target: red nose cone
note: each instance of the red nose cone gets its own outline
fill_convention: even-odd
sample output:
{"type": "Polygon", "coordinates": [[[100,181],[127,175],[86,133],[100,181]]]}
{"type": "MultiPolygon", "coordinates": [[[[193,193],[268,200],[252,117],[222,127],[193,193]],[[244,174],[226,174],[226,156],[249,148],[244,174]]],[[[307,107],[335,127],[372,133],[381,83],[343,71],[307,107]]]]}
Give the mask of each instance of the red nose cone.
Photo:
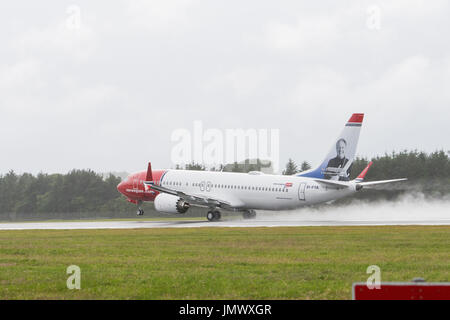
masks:
{"type": "Polygon", "coordinates": [[[120,193],[124,194],[125,190],[125,184],[123,181],[117,185],[117,189],[120,193]]]}

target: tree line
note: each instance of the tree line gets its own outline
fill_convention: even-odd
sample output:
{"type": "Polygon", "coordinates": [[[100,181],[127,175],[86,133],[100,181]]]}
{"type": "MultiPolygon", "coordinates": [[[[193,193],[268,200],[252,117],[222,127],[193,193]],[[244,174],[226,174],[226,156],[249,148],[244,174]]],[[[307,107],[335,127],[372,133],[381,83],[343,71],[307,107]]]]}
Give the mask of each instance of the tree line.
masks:
{"type": "Polygon", "coordinates": [[[36,176],[26,173],[19,175],[12,171],[4,175],[0,175],[0,217],[13,213],[26,214],[52,214],[86,212],[106,212],[118,209],[123,210],[122,200],[116,188],[117,184],[121,181],[121,178],[111,175],[105,179],[100,175],[91,170],[73,170],[66,174],[48,174],[40,173],[36,176]]]}
{"type": "MultiPolygon", "coordinates": [[[[129,214],[134,212],[135,206],[131,204],[117,191],[116,186],[122,179],[111,174],[105,178],[100,174],[90,170],[73,170],[66,174],[49,174],[41,173],[34,175],[28,173],[16,174],[13,170],[0,176],[0,220],[11,214],[30,215],[70,213],[86,213],[86,216],[113,212],[129,214]]],[[[438,197],[447,196],[450,192],[450,164],[448,152],[440,151],[429,153],[414,151],[402,151],[376,157],[372,159],[357,157],[354,162],[351,174],[352,179],[356,177],[370,161],[375,162],[366,176],[366,181],[407,177],[409,181],[397,185],[389,190],[373,190],[359,193],[354,197],[370,199],[391,199],[409,191],[420,191],[426,195],[438,197]]],[[[282,173],[288,175],[310,169],[310,164],[303,160],[298,167],[294,160],[290,159],[282,173]]],[[[243,172],[258,170],[261,162],[247,166],[234,164],[221,166],[220,170],[243,172]]],[[[197,164],[189,164],[184,168],[194,170],[207,170],[204,166],[197,164]]],[[[146,210],[152,210],[150,205],[146,210]]]]}

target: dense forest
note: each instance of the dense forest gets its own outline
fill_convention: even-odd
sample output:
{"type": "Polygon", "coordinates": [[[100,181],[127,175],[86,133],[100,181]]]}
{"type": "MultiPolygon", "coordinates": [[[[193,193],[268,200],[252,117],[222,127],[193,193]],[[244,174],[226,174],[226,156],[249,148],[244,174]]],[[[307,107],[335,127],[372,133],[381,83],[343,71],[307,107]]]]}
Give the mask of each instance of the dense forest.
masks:
{"type": "MultiPolygon", "coordinates": [[[[35,176],[27,173],[19,175],[12,171],[0,176],[0,220],[67,218],[113,217],[133,217],[135,206],[125,200],[123,196],[119,194],[116,188],[121,179],[111,174],[105,178],[101,175],[90,170],[73,170],[67,174],[47,174],[41,173],[35,176]]],[[[390,190],[364,190],[351,198],[340,200],[343,204],[355,198],[371,200],[393,199],[407,192],[419,192],[427,197],[441,198],[450,196],[450,163],[448,153],[439,151],[428,154],[423,152],[413,151],[404,151],[399,153],[393,153],[371,159],[361,158],[357,158],[354,162],[352,170],[352,178],[356,177],[364,168],[370,160],[374,162],[366,177],[366,181],[407,177],[409,181],[389,186],[390,190]]],[[[291,158],[282,174],[292,174],[311,168],[305,160],[298,166],[291,158]]],[[[247,171],[259,169],[251,166],[243,168],[235,164],[227,167],[232,171],[247,171]]],[[[146,204],[146,215],[155,216],[159,215],[153,209],[151,204],[146,204]]],[[[197,170],[205,170],[204,166],[192,164],[186,168],[197,170]]],[[[190,214],[194,215],[200,211],[192,210],[190,214]]]]}

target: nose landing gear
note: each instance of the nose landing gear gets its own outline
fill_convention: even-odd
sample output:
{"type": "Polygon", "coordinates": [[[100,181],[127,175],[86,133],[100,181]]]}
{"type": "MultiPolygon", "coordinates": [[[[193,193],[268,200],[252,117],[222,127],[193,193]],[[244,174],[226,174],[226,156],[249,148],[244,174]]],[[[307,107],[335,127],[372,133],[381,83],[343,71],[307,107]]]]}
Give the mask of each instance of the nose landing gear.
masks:
{"type": "Polygon", "coordinates": [[[141,208],[142,202],[143,201],[139,201],[137,202],[138,210],[136,214],[139,216],[142,216],[144,214],[144,210],[141,208]]]}
{"type": "Polygon", "coordinates": [[[210,221],[217,221],[221,219],[221,215],[219,210],[211,210],[209,211],[208,211],[207,215],[207,219],[210,221]]]}

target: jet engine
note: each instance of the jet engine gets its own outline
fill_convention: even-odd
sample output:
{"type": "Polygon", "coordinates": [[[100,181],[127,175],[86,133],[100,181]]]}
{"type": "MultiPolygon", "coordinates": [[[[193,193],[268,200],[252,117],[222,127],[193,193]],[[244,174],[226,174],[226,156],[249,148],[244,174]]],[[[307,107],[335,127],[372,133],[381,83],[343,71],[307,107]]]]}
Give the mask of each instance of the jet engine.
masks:
{"type": "Polygon", "coordinates": [[[176,196],[164,193],[159,193],[156,197],[154,201],[154,205],[156,210],[160,212],[169,213],[182,214],[186,213],[190,206],[187,202],[176,196]]]}

